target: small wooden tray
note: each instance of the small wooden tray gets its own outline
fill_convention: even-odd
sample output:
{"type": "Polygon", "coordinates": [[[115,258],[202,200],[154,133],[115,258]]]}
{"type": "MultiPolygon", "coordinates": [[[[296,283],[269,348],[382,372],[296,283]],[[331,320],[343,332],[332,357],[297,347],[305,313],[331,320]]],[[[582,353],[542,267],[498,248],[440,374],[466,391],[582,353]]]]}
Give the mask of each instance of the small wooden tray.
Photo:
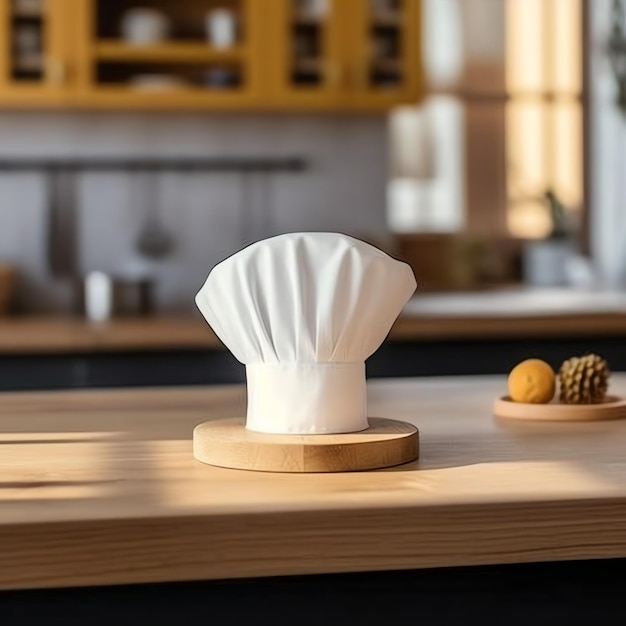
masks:
{"type": "Polygon", "coordinates": [[[583,405],[571,405],[555,403],[545,404],[537,404],[517,403],[512,401],[508,395],[495,400],[493,408],[494,416],[502,418],[535,421],[594,421],[626,418],[626,399],[614,396],[607,396],[604,402],[599,404],[583,405]]]}
{"type": "Polygon", "coordinates": [[[318,435],[279,435],[254,432],[246,429],[244,418],[228,418],[205,422],[195,427],[193,435],[193,452],[196,459],[207,464],[228,468],[272,472],[298,472],[302,473],[359,471],[377,469],[403,464],[417,459],[419,454],[419,435],[417,427],[404,422],[379,418],[369,418],[370,428],[358,433],[318,435]]]}

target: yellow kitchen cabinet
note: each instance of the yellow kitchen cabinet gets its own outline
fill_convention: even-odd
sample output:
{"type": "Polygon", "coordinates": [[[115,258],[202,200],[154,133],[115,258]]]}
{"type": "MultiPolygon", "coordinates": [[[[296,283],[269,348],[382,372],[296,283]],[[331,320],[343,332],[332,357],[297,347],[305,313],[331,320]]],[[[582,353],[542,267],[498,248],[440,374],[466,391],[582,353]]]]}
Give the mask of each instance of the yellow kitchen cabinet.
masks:
{"type": "Polygon", "coordinates": [[[383,110],[398,104],[417,101],[420,91],[419,0],[0,0],[0,36],[7,44],[0,49],[0,107],[57,107],[88,109],[257,110],[283,110],[340,111],[383,110]],[[132,36],[121,34],[130,10],[139,6],[155,9],[167,17],[171,32],[157,43],[132,42],[132,36]],[[207,14],[217,9],[234,16],[235,34],[231,41],[219,45],[206,34],[207,14]]]}
{"type": "Polygon", "coordinates": [[[0,0],[0,42],[2,46],[0,53],[0,105],[22,107],[55,105],[69,103],[75,81],[70,69],[74,52],[72,48],[73,34],[71,27],[71,14],[77,0],[0,0]]]}
{"type": "Polygon", "coordinates": [[[274,106],[292,108],[363,110],[388,108],[398,104],[415,102],[419,99],[421,83],[421,65],[420,0],[267,0],[270,22],[267,32],[273,32],[269,42],[271,55],[266,71],[271,87],[270,99],[274,106]]]}

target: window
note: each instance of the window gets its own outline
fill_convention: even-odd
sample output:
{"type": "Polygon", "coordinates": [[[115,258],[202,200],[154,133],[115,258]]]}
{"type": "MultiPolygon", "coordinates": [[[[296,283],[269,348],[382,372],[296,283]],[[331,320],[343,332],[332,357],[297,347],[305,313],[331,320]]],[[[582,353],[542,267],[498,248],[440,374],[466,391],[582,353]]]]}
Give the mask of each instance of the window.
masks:
{"type": "Polygon", "coordinates": [[[388,199],[390,228],[397,232],[448,232],[466,229],[496,236],[543,237],[549,232],[551,221],[545,195],[550,189],[574,216],[580,216],[583,203],[583,140],[582,85],[583,49],[582,0],[424,0],[424,64],[428,83],[426,99],[419,106],[401,108],[390,115],[392,162],[388,199]]]}
{"type": "Polygon", "coordinates": [[[506,0],[506,86],[508,95],[506,118],[508,229],[512,235],[520,237],[541,237],[549,233],[550,221],[543,195],[550,188],[562,203],[573,211],[580,213],[583,201],[582,43],[582,0],[506,0]],[[528,36],[535,31],[537,36],[528,36]]]}

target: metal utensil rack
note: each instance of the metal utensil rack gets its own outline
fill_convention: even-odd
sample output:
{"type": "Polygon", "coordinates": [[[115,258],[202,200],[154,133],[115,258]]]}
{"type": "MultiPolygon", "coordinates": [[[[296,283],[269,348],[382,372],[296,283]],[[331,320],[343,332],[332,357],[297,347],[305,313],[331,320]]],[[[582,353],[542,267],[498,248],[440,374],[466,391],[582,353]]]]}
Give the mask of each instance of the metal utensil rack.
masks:
{"type": "Polygon", "coordinates": [[[304,158],[295,156],[285,157],[194,157],[145,158],[123,157],[116,158],[104,157],[66,158],[24,158],[0,159],[0,172],[13,171],[83,171],[87,170],[102,171],[173,171],[236,172],[260,172],[264,173],[283,172],[299,172],[307,168],[307,162],[304,158]]]}
{"type": "MultiPolygon", "coordinates": [[[[307,169],[309,163],[301,156],[272,157],[180,157],[163,158],[127,157],[20,158],[0,158],[0,174],[12,172],[40,172],[47,177],[50,211],[48,253],[52,275],[59,277],[75,277],[77,272],[76,261],[79,242],[77,238],[79,213],[76,206],[76,173],[86,172],[155,173],[175,172],[216,174],[221,173],[240,173],[243,177],[243,202],[251,202],[250,181],[255,174],[296,173],[307,169]]],[[[244,239],[250,237],[247,206],[242,206],[242,235],[244,239]]]]}

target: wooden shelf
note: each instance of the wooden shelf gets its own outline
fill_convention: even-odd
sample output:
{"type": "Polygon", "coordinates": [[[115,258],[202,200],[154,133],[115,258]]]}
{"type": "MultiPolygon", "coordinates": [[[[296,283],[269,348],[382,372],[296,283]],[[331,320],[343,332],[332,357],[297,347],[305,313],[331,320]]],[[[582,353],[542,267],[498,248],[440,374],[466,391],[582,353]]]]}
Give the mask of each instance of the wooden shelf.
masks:
{"type": "Polygon", "coordinates": [[[401,27],[402,23],[402,18],[401,14],[397,13],[389,13],[387,14],[378,14],[374,15],[372,19],[372,23],[375,27],[386,28],[397,28],[401,27]]]}
{"type": "Polygon", "coordinates": [[[137,86],[130,84],[103,84],[99,86],[98,91],[99,95],[104,96],[126,98],[130,97],[137,98],[149,98],[153,96],[157,98],[162,98],[166,99],[170,96],[179,98],[183,97],[187,98],[192,97],[195,99],[205,97],[228,94],[236,94],[240,93],[242,88],[240,86],[219,88],[208,85],[204,86],[200,85],[186,84],[158,87],[147,87],[137,86]]]}
{"type": "Polygon", "coordinates": [[[241,59],[243,52],[241,47],[236,47],[225,49],[216,49],[206,44],[200,43],[168,43],[152,46],[141,46],[128,44],[121,41],[111,40],[100,40],[95,47],[95,54],[99,61],[110,61],[126,63],[130,63],[146,61],[176,63],[199,63],[215,61],[229,61],[241,59]]]}
{"type": "Polygon", "coordinates": [[[374,59],[372,62],[372,67],[377,70],[386,72],[392,74],[400,74],[402,70],[402,63],[400,59],[374,59]]]}
{"type": "Polygon", "coordinates": [[[37,54],[33,55],[23,55],[14,57],[13,66],[15,70],[27,72],[43,72],[44,65],[42,56],[37,54]]]}
{"type": "Polygon", "coordinates": [[[327,20],[323,17],[321,18],[302,14],[300,15],[295,15],[293,19],[293,25],[299,27],[321,28],[325,26],[327,20]]]}
{"type": "Polygon", "coordinates": [[[294,70],[300,73],[312,75],[319,75],[323,74],[324,63],[322,59],[306,57],[295,57],[293,65],[294,70]]]}
{"type": "Polygon", "coordinates": [[[35,9],[17,8],[10,13],[14,19],[20,19],[37,20],[44,19],[45,14],[43,9],[35,9]]]}

